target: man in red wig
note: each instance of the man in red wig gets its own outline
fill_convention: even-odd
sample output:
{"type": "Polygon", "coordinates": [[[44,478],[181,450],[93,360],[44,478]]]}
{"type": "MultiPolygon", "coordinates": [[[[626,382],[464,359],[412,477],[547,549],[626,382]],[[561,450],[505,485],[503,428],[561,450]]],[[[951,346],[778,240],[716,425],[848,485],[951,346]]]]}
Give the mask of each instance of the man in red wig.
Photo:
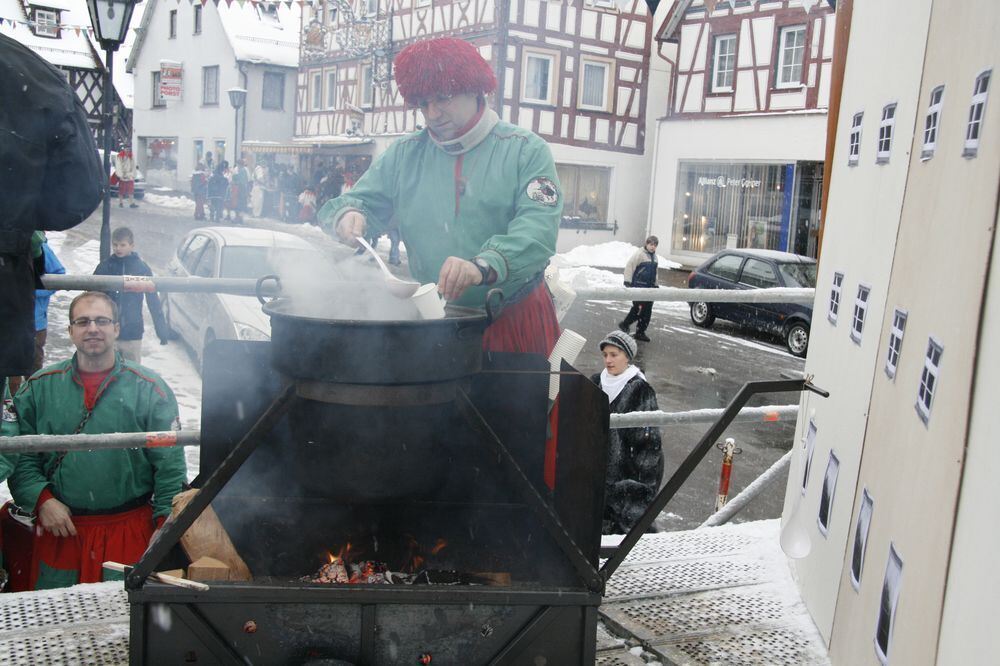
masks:
{"type": "Polygon", "coordinates": [[[391,221],[398,222],[413,277],[423,282],[437,282],[440,293],[453,304],[483,307],[487,292],[496,286],[504,290],[504,310],[484,336],[484,349],[549,354],[560,331],[552,302],[543,280],[543,270],[554,251],[563,202],[555,166],[548,145],[534,133],[501,120],[485,101],[498,85],[492,68],[469,42],[455,38],[437,38],[407,46],[395,59],[394,76],[407,105],[421,110],[426,127],[393,143],[372,165],[349,192],[326,203],[317,215],[322,225],[352,245],[356,238],[388,230],[391,221]]]}

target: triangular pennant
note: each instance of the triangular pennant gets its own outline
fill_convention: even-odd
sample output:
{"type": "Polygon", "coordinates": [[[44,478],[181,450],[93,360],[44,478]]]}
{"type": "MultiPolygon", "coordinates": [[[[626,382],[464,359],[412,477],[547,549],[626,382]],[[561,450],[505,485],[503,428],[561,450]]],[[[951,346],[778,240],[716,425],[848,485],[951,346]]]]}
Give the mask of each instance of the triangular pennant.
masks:
{"type": "Polygon", "coordinates": [[[232,1],[233,0],[225,0],[227,7],[231,7],[232,1]]]}
{"type": "Polygon", "coordinates": [[[292,4],[293,4],[292,0],[285,0],[285,4],[287,9],[291,9],[292,4]]]}
{"type": "Polygon", "coordinates": [[[81,31],[80,30],[79,26],[78,26],[74,28],[76,36],[79,36],[81,31]]]}
{"type": "Polygon", "coordinates": [[[246,0],[237,0],[237,2],[241,8],[245,6],[246,0]]]}

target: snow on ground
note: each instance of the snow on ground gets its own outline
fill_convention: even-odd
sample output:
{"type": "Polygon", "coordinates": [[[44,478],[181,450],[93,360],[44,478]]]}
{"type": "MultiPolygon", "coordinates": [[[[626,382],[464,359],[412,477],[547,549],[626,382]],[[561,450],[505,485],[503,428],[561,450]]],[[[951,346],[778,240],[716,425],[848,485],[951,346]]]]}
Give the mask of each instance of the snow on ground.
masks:
{"type": "MultiPolygon", "coordinates": [[[[186,196],[178,196],[155,194],[147,191],[142,200],[143,203],[150,204],[160,207],[194,212],[195,208],[195,202],[190,198],[186,196]]],[[[161,188],[169,193],[170,190],[166,188],[161,188]]]]}
{"type": "MultiPolygon", "coordinates": [[[[583,245],[575,247],[571,251],[557,256],[570,265],[598,266],[612,268],[624,268],[626,264],[639,247],[620,241],[614,241],[595,245],[583,245]]],[[[681,264],[668,260],[657,254],[658,265],[662,268],[681,268],[681,264]]]]}

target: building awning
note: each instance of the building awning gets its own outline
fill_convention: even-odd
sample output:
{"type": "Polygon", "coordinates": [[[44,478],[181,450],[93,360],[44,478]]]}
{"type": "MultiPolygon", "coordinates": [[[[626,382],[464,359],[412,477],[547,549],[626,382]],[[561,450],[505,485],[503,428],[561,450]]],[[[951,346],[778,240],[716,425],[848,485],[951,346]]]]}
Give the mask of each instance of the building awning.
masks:
{"type": "Polygon", "coordinates": [[[247,152],[259,154],[326,154],[339,151],[343,149],[372,144],[373,140],[368,138],[345,136],[324,136],[320,137],[296,137],[290,142],[281,142],[246,140],[241,143],[241,148],[247,152]]]}

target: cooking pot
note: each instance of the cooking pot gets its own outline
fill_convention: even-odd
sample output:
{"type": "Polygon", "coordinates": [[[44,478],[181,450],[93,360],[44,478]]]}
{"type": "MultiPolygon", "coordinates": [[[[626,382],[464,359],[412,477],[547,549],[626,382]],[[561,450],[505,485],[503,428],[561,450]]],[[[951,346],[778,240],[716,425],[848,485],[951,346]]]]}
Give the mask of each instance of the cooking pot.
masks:
{"type": "Polygon", "coordinates": [[[502,292],[496,288],[487,294],[484,310],[448,305],[444,319],[420,320],[413,305],[407,298],[388,303],[403,315],[398,319],[385,319],[386,307],[376,311],[377,319],[324,317],[324,313],[334,309],[338,314],[367,311],[373,298],[381,298],[384,307],[388,295],[371,291],[378,286],[365,283],[352,284],[340,290],[323,292],[322,299],[335,299],[335,307],[324,309],[321,303],[297,304],[295,300],[284,296],[268,301],[263,296],[261,286],[265,281],[273,280],[281,286],[278,276],[268,275],[257,280],[257,296],[271,320],[272,362],[280,372],[293,378],[335,383],[379,385],[420,384],[452,381],[476,373],[481,370],[483,333],[495,317],[494,303],[502,302],[502,292]]]}

